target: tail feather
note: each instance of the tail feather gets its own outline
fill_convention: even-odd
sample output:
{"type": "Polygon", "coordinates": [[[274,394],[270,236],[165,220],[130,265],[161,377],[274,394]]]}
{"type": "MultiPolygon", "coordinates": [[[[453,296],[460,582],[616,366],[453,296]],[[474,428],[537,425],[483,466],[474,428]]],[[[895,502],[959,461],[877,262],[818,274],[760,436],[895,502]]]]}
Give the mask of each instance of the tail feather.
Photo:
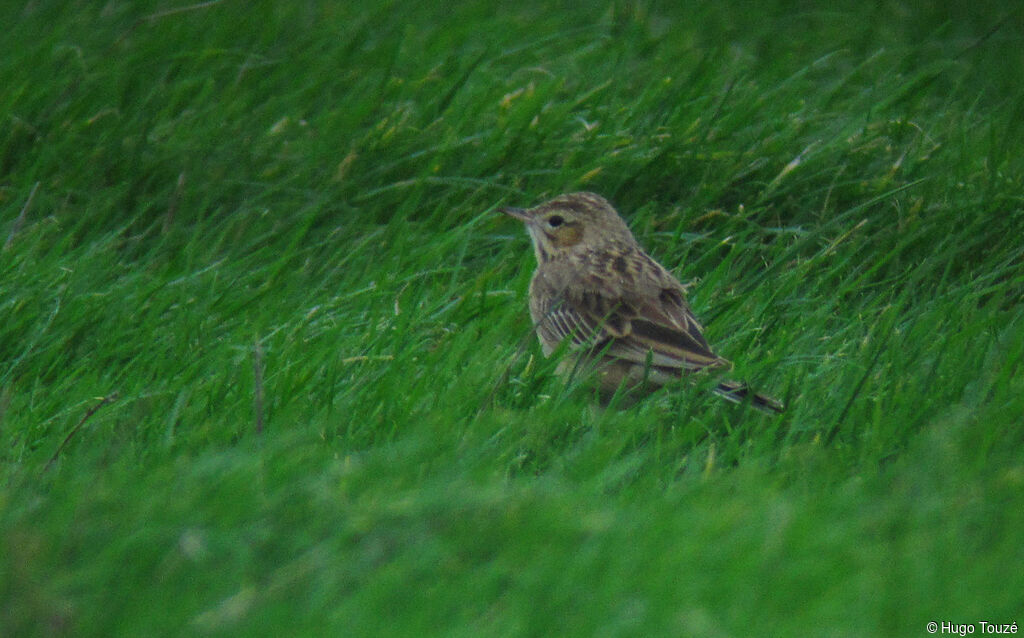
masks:
{"type": "Polygon", "coordinates": [[[714,390],[715,393],[729,401],[735,403],[743,403],[749,400],[752,406],[763,411],[768,412],[782,413],[785,409],[782,403],[771,397],[757,393],[750,389],[746,384],[738,382],[726,381],[720,383],[714,390]]]}

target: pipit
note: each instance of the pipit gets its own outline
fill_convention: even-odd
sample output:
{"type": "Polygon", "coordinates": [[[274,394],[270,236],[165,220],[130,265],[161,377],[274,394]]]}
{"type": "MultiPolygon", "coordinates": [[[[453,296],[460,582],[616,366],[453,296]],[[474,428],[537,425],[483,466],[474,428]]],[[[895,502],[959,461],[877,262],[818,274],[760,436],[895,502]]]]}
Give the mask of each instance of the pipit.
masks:
{"type": "MultiPolygon", "coordinates": [[[[558,370],[564,374],[591,369],[605,398],[621,389],[653,391],[689,373],[730,369],[730,362],[714,353],[703,336],[703,329],[685,299],[686,287],[641,248],[620,216],[607,200],[595,194],[582,192],[563,195],[530,209],[504,207],[500,211],[524,222],[531,238],[538,264],[529,288],[529,308],[544,355],[549,357],[565,341],[565,354],[576,354],[561,360],[558,370]]],[[[713,391],[736,404],[748,401],[760,410],[782,412],[784,407],[777,400],[751,391],[744,383],[720,381],[713,391]]]]}

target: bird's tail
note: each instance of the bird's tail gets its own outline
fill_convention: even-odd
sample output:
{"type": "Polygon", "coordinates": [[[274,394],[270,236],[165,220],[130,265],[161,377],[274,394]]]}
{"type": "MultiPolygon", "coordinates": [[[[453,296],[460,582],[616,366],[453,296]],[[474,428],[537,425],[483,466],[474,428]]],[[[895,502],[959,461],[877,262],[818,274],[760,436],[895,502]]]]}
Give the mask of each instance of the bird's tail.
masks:
{"type": "Polygon", "coordinates": [[[725,381],[720,383],[714,390],[715,393],[729,401],[735,403],[743,403],[748,401],[756,408],[766,412],[782,413],[785,409],[782,403],[771,397],[757,393],[752,390],[745,384],[740,382],[725,381]]]}

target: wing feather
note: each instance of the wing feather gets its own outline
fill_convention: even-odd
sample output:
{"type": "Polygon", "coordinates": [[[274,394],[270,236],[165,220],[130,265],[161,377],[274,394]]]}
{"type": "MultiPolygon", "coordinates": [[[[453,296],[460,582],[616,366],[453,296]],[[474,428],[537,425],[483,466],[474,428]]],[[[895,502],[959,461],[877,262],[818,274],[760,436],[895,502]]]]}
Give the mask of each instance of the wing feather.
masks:
{"type": "MultiPolygon", "coordinates": [[[[560,263],[558,268],[539,268],[531,285],[531,311],[546,355],[568,338],[572,349],[593,349],[611,357],[681,372],[729,366],[729,362],[714,354],[703,335],[701,326],[686,303],[682,285],[670,274],[641,252],[644,259],[627,271],[594,273],[593,264],[581,264],[579,270],[560,263]]],[[[598,255],[605,263],[613,261],[598,255]]]]}

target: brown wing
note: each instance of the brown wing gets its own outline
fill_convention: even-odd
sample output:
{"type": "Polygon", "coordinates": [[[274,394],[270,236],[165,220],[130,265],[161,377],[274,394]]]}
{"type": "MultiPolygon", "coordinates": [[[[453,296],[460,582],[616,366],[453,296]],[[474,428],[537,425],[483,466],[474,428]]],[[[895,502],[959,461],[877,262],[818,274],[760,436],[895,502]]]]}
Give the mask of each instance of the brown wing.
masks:
{"type": "Polygon", "coordinates": [[[588,347],[602,350],[606,355],[646,365],[681,370],[698,370],[711,367],[728,367],[728,362],[713,353],[702,334],[702,328],[688,307],[681,284],[659,265],[644,254],[637,252],[625,265],[608,255],[594,254],[592,261],[538,270],[531,287],[531,311],[547,355],[562,341],[570,338],[572,348],[588,347]]]}

